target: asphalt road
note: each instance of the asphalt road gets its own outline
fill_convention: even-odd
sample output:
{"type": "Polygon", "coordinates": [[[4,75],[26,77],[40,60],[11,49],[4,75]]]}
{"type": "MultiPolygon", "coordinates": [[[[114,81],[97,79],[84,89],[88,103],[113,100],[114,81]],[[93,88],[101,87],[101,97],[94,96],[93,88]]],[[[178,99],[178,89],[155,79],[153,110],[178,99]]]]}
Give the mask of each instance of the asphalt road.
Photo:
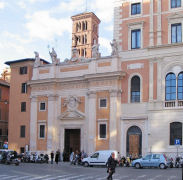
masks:
{"type": "MultiPolygon", "coordinates": [[[[12,165],[6,165],[0,164],[0,180],[60,180],[105,180],[107,176],[106,169],[105,167],[86,167],[70,165],[69,163],[64,163],[62,162],[57,165],[55,164],[38,164],[26,163],[22,163],[18,166],[12,165]]],[[[170,169],[170,168],[163,170],[156,168],[146,169],[148,168],[140,169],[135,169],[131,167],[117,167],[116,172],[113,177],[113,180],[181,180],[182,174],[182,169],[180,168],[174,168],[170,169]]]]}

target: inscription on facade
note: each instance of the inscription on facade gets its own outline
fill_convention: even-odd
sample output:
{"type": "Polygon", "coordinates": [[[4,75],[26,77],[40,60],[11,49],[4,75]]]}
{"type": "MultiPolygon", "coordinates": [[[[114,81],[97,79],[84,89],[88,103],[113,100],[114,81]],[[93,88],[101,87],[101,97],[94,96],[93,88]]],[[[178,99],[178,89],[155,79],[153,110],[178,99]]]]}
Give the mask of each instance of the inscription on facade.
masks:
{"type": "Polygon", "coordinates": [[[127,69],[140,69],[144,68],[144,64],[142,63],[134,63],[136,64],[131,64],[127,65],[127,69]]]}

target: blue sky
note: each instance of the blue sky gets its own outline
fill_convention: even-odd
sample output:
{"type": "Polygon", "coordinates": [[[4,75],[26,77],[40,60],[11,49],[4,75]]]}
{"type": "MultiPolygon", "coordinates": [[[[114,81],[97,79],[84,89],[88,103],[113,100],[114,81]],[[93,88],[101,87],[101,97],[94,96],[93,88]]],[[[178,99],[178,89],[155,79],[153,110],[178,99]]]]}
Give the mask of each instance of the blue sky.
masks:
{"type": "MultiPolygon", "coordinates": [[[[66,58],[70,58],[71,54],[71,45],[72,25],[71,16],[80,13],[84,12],[86,9],[86,0],[0,0],[0,70],[0,74],[5,67],[4,62],[6,61],[19,59],[24,58],[29,58],[34,57],[34,51],[39,51],[40,57],[50,61],[49,51],[49,47],[54,47],[59,57],[62,61],[66,58]]],[[[92,11],[98,16],[101,21],[99,28],[99,35],[100,51],[103,56],[110,55],[111,51],[110,45],[110,41],[112,41],[113,35],[113,0],[88,0],[87,5],[87,11],[92,11]]]]}

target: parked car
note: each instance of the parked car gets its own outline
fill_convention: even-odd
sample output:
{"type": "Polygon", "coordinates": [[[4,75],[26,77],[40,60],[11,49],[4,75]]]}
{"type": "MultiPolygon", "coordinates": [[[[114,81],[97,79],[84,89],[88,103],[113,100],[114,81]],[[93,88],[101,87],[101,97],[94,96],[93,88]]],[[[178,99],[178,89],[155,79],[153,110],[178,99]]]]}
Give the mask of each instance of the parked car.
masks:
{"type": "Polygon", "coordinates": [[[6,154],[10,153],[13,153],[13,150],[5,149],[0,149],[0,162],[3,158],[4,153],[8,153],[6,154]]]}
{"type": "Polygon", "coordinates": [[[82,164],[86,167],[92,165],[107,165],[107,164],[108,159],[113,151],[115,154],[115,158],[117,158],[117,151],[113,150],[104,150],[102,151],[98,151],[96,152],[92,155],[86,158],[82,159],[82,164]]]}
{"type": "Polygon", "coordinates": [[[132,166],[138,169],[138,168],[149,167],[159,167],[161,169],[166,169],[168,166],[167,157],[163,154],[149,154],[147,155],[143,158],[137,159],[132,162],[132,166]]]}

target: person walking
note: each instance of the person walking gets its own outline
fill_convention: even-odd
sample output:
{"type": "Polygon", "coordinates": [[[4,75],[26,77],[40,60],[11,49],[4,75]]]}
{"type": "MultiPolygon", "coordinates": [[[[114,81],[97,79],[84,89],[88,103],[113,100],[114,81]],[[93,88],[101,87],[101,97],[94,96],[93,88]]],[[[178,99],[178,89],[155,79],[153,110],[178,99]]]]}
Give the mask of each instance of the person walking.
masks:
{"type": "Polygon", "coordinates": [[[51,164],[53,164],[54,154],[53,150],[51,153],[51,164]]]}
{"type": "Polygon", "coordinates": [[[55,156],[55,160],[56,164],[58,164],[59,158],[59,152],[57,151],[55,156]]]}
{"type": "Polygon", "coordinates": [[[108,178],[107,176],[107,180],[112,180],[112,176],[115,172],[115,168],[117,163],[117,160],[115,160],[115,155],[113,151],[111,154],[111,155],[108,160],[107,163],[108,168],[107,173],[109,173],[108,178]]]}

